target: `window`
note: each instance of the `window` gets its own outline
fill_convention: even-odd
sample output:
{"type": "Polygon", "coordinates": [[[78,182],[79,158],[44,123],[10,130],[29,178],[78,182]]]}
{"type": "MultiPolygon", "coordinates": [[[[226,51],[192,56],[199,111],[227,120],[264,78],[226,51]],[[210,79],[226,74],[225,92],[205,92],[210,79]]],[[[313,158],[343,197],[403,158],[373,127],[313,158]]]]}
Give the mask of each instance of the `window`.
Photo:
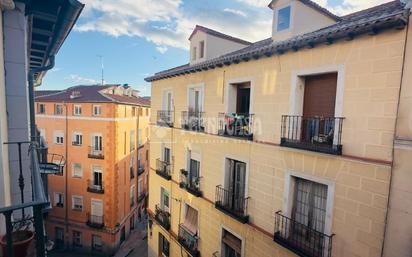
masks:
{"type": "Polygon", "coordinates": [[[81,211],[83,207],[83,197],[81,196],[72,196],[72,209],[75,210],[81,211]]]}
{"type": "Polygon", "coordinates": [[[162,187],[161,188],[161,209],[167,212],[169,212],[169,192],[162,187]]]}
{"type": "Polygon", "coordinates": [[[192,235],[197,235],[198,233],[198,213],[195,209],[188,205],[186,205],[186,212],[185,219],[183,225],[192,235]]]}
{"type": "Polygon", "coordinates": [[[62,115],[63,113],[63,106],[60,104],[55,104],[54,107],[54,114],[57,115],[62,115]]]}
{"type": "Polygon", "coordinates": [[[58,207],[63,207],[64,205],[64,197],[63,193],[56,192],[55,194],[54,192],[54,198],[55,206],[58,207]]]}
{"type": "Polygon", "coordinates": [[[45,114],[45,104],[39,103],[37,105],[37,113],[40,114],[45,114]]]}
{"type": "MultiPolygon", "coordinates": [[[[132,151],[136,149],[135,140],[136,142],[135,138],[136,140],[135,132],[136,131],[132,130],[130,132],[130,151],[132,151]]],[[[140,142],[139,145],[140,147],[140,142]]],[[[139,137],[140,139],[140,136],[139,137]]]]}
{"type": "Polygon", "coordinates": [[[76,247],[82,247],[82,233],[78,231],[73,231],[73,246],[76,247]]]}
{"type": "Polygon", "coordinates": [[[54,134],[54,143],[57,144],[63,144],[64,142],[64,133],[61,131],[55,131],[54,134]]]}
{"type": "Polygon", "coordinates": [[[243,200],[245,196],[246,184],[245,179],[246,181],[246,163],[231,159],[226,159],[226,168],[227,166],[225,177],[225,188],[230,190],[233,195],[235,199],[235,204],[236,206],[236,201],[241,201],[243,200]]]}
{"type": "Polygon", "coordinates": [[[132,107],[132,116],[135,117],[136,115],[136,107],[132,107]]]}
{"type": "Polygon", "coordinates": [[[169,251],[170,245],[168,240],[159,232],[159,252],[161,255],[159,256],[165,257],[169,257],[169,251]]]}
{"type": "Polygon", "coordinates": [[[92,235],[92,250],[95,251],[102,251],[103,246],[102,242],[102,238],[100,236],[96,235],[92,235]]]}
{"type": "Polygon", "coordinates": [[[143,191],[143,179],[140,178],[138,181],[138,197],[140,197],[142,195],[143,191]]]}
{"type": "Polygon", "coordinates": [[[74,107],[73,114],[77,116],[80,116],[82,112],[81,106],[79,105],[74,105],[74,107]]]}
{"type": "Polygon", "coordinates": [[[138,110],[138,115],[141,116],[142,116],[143,111],[141,107],[139,107],[138,110]]]}
{"type": "Polygon", "coordinates": [[[97,105],[94,105],[93,108],[93,115],[95,116],[99,116],[103,113],[102,112],[101,106],[97,105]]]}
{"type": "Polygon", "coordinates": [[[197,47],[193,47],[192,52],[192,60],[196,60],[197,56],[197,47]]]}
{"type": "Polygon", "coordinates": [[[225,257],[241,257],[242,245],[242,240],[237,237],[228,231],[224,229],[223,228],[222,239],[222,256],[225,257]]]}
{"type": "Polygon", "coordinates": [[[290,28],[291,10],[291,6],[287,6],[287,7],[282,8],[277,11],[277,21],[276,28],[278,32],[282,31],[287,30],[290,28]]]}
{"type": "Polygon", "coordinates": [[[93,135],[92,138],[92,147],[93,151],[97,152],[101,152],[102,150],[102,136],[100,135],[93,135]]]}
{"type": "Polygon", "coordinates": [[[76,178],[81,178],[83,176],[82,165],[79,163],[73,163],[72,168],[72,176],[76,178]]]}
{"type": "Polygon", "coordinates": [[[56,248],[59,249],[63,248],[64,246],[64,229],[59,227],[55,227],[55,240],[56,248]]]}
{"type": "Polygon", "coordinates": [[[40,146],[43,147],[47,147],[46,132],[46,130],[41,128],[37,129],[39,130],[39,134],[40,146]]]}
{"type": "Polygon", "coordinates": [[[167,163],[170,163],[170,158],[171,160],[170,155],[170,148],[164,147],[163,157],[163,161],[167,163]]]}
{"type": "Polygon", "coordinates": [[[99,190],[101,190],[103,185],[102,182],[102,168],[99,166],[92,166],[92,177],[93,187],[99,190]]]}
{"type": "Polygon", "coordinates": [[[134,185],[132,185],[130,189],[130,206],[133,206],[135,202],[135,198],[136,190],[135,191],[136,186],[134,185]]]}
{"type": "Polygon", "coordinates": [[[142,129],[139,128],[138,131],[138,145],[139,147],[142,146],[143,143],[142,138],[142,129]]]}
{"type": "Polygon", "coordinates": [[[146,108],[145,110],[146,112],[146,116],[149,116],[149,108],[146,108]]]}
{"type": "Polygon", "coordinates": [[[205,43],[204,41],[200,41],[199,45],[199,49],[200,53],[199,54],[199,58],[203,58],[204,56],[205,47],[205,43]]]}
{"type": "Polygon", "coordinates": [[[82,134],[80,133],[76,133],[76,131],[73,135],[73,138],[72,145],[78,146],[82,145],[82,134]]]}

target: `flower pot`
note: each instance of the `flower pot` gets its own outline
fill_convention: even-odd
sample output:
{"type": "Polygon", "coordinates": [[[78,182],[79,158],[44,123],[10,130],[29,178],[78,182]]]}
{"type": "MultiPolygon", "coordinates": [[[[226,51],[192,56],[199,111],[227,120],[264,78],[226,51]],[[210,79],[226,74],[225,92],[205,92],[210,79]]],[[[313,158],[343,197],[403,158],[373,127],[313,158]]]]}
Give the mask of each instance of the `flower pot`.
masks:
{"type": "MultiPolygon", "coordinates": [[[[31,231],[16,231],[12,233],[13,243],[13,257],[25,257],[27,254],[28,248],[34,237],[34,233],[31,231]]],[[[7,254],[7,240],[6,235],[4,235],[0,237],[0,243],[4,257],[9,257],[7,254]]]]}

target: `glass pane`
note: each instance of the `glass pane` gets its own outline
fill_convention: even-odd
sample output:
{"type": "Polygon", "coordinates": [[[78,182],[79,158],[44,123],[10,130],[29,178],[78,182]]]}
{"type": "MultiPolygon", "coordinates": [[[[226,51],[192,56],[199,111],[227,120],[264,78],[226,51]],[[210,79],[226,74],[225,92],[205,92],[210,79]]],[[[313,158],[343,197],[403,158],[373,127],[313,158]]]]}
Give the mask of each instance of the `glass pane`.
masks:
{"type": "Polygon", "coordinates": [[[277,31],[281,31],[289,29],[290,25],[291,12],[291,8],[290,6],[282,8],[278,11],[277,24],[277,31]]]}

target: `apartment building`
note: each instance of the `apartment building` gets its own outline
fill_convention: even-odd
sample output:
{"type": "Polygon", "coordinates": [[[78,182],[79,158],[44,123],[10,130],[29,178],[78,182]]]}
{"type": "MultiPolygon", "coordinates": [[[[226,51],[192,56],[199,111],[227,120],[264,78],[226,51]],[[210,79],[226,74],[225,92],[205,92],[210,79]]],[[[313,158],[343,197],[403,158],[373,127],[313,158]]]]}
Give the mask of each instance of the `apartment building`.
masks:
{"type": "MultiPolygon", "coordinates": [[[[41,178],[42,174],[46,169],[40,169],[42,162],[37,140],[34,118],[34,99],[33,95],[34,87],[41,85],[43,77],[54,64],[54,58],[65,41],[85,5],[75,0],[47,1],[47,7],[42,0],[1,0],[0,5],[0,242],[0,256],[14,256],[15,251],[27,250],[21,244],[13,247],[16,242],[12,236],[13,231],[19,223],[29,224],[32,230],[30,240],[34,241],[28,252],[27,256],[42,257],[46,255],[43,222],[43,213],[47,203],[41,178]]],[[[41,149],[44,154],[48,149],[41,149]]]]}
{"type": "Polygon", "coordinates": [[[48,177],[48,196],[53,208],[48,213],[46,220],[46,228],[48,236],[54,243],[57,250],[72,250],[109,256],[114,253],[135,227],[137,222],[145,208],[146,202],[148,178],[149,134],[150,101],[139,96],[137,91],[127,85],[81,85],[58,91],[36,91],[36,122],[42,139],[52,152],[64,156],[65,164],[60,173],[48,177]]]}
{"type": "Polygon", "coordinates": [[[379,257],[385,252],[385,256],[410,256],[410,204],[400,200],[411,199],[408,187],[410,168],[411,130],[411,86],[410,82],[411,48],[410,11],[401,1],[394,1],[344,16],[337,16],[309,0],[275,0],[268,4],[273,13],[273,29],[271,38],[252,43],[197,25],[190,37],[190,59],[188,64],[156,73],[145,80],[152,83],[151,154],[148,252],[149,256],[277,257],[282,256],[331,257],[379,257]],[[391,175],[398,173],[397,180],[391,182],[391,175]]]}

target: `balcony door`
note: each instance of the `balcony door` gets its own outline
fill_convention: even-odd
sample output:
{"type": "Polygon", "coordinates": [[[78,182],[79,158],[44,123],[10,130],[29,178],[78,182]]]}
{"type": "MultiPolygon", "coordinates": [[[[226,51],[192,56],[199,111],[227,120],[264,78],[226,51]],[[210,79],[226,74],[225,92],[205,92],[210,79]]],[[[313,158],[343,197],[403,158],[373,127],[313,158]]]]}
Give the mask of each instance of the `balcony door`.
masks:
{"type": "MultiPolygon", "coordinates": [[[[311,246],[315,244],[323,244],[322,236],[316,232],[324,233],[325,228],[325,224],[328,187],[325,185],[301,178],[295,178],[295,185],[294,200],[292,210],[292,219],[303,226],[292,226],[290,236],[296,239],[302,240],[306,243],[300,245],[307,245],[311,246]]],[[[318,249],[323,249],[323,245],[319,245],[318,249]]]]}
{"type": "Polygon", "coordinates": [[[227,159],[228,165],[228,169],[225,181],[226,184],[225,187],[229,192],[230,197],[229,198],[229,207],[237,211],[244,211],[244,205],[243,207],[245,197],[246,181],[246,163],[231,159],[227,159]]]}
{"type": "Polygon", "coordinates": [[[170,211],[170,199],[169,192],[162,187],[161,190],[161,209],[169,213],[170,211]]]}
{"type": "Polygon", "coordinates": [[[104,221],[102,220],[103,214],[103,203],[101,200],[93,199],[91,201],[91,209],[92,221],[96,223],[101,223],[104,221]]]}
{"type": "Polygon", "coordinates": [[[93,135],[92,138],[92,146],[93,150],[97,152],[101,152],[102,150],[102,136],[100,135],[93,135]]]}
{"type": "Polygon", "coordinates": [[[95,187],[97,189],[102,189],[102,168],[99,166],[93,166],[92,169],[92,177],[93,187],[95,187]]]}
{"type": "Polygon", "coordinates": [[[164,90],[163,97],[162,106],[164,111],[172,111],[173,109],[173,100],[172,91],[170,90],[166,90],[165,92],[164,90]]]}
{"type": "Polygon", "coordinates": [[[203,91],[201,87],[192,87],[194,88],[189,88],[188,96],[189,98],[189,105],[188,103],[189,108],[188,109],[189,113],[195,113],[197,114],[202,111],[203,107],[203,94],[202,90],[203,91]]]}
{"type": "Polygon", "coordinates": [[[163,161],[167,163],[170,163],[171,158],[170,153],[170,148],[164,147],[163,154],[163,161]]]}
{"type": "Polygon", "coordinates": [[[303,108],[303,117],[334,117],[335,113],[336,92],[337,86],[337,73],[331,73],[329,74],[317,75],[305,77],[304,97],[303,108]]]}
{"type": "Polygon", "coordinates": [[[242,243],[241,239],[240,239],[228,231],[224,229],[223,228],[222,243],[222,253],[223,253],[222,257],[241,257],[242,247],[242,243]]]}

